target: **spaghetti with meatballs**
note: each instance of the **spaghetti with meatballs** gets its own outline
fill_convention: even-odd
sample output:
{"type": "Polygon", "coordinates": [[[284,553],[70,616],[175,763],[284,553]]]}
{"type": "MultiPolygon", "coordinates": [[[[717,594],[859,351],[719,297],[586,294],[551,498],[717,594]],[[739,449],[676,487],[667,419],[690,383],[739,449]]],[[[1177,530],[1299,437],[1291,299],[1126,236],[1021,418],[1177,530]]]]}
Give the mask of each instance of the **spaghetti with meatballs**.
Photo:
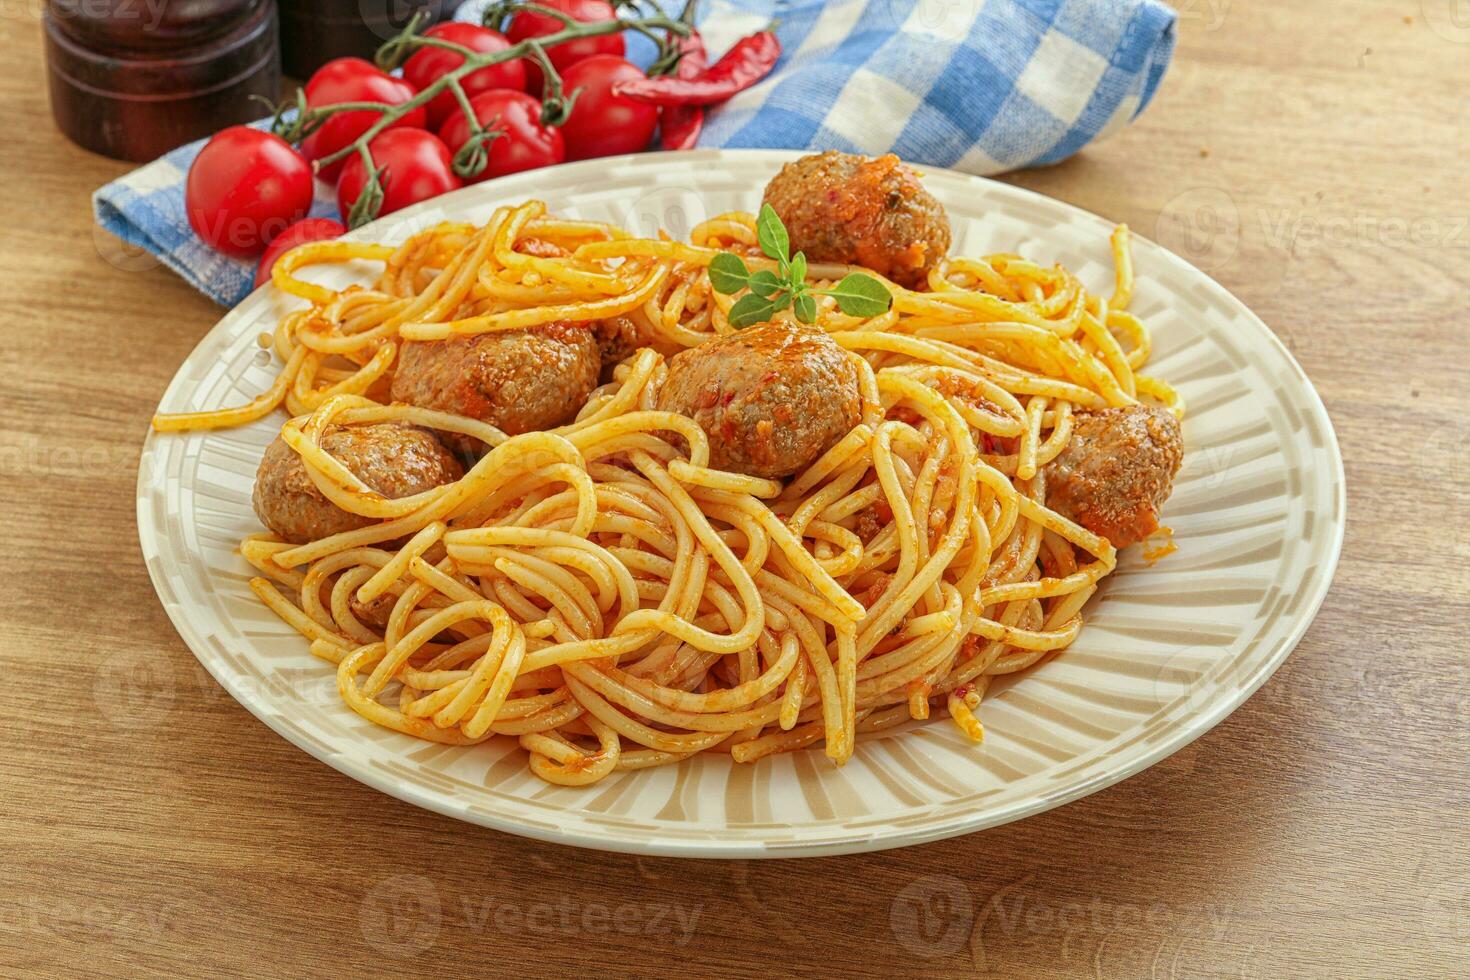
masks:
{"type": "Polygon", "coordinates": [[[1180,461],[1182,404],[1168,384],[1138,372],[1150,355],[1149,331],[1128,310],[1133,281],[1125,227],[1112,237],[1118,275],[1110,296],[1091,292],[1070,272],[1013,256],[951,257],[948,219],[903,163],[824,154],[786,167],[767,190],[816,297],[810,326],[787,310],[742,331],[729,323],[734,297],[711,288],[709,264],[723,251],[766,270],[753,215],[725,214],[695,228],[688,242],[639,238],[606,224],[554,217],[537,201],[498,209],[484,226],[445,222],[394,246],[339,241],[301,245],[276,263],[274,285],[305,301],[266,339],[284,366],[272,388],[240,409],[154,418],[164,432],[244,424],[284,407],[290,415],[259,467],[254,505],[267,530],[241,542],[256,594],[333,664],[344,701],[370,721],[424,739],[463,746],[501,735],[519,739],[537,776],[571,786],[713,750],[744,762],[818,743],[840,765],[862,735],[942,712],[977,742],[984,736],[977,710],[992,678],[1023,670],[1069,645],[1082,627],[1081,610],[1124,547],[1153,534],[1180,461]],[[823,289],[857,270],[881,277],[893,301],[880,316],[851,316],[823,289]],[[372,285],[329,290],[298,275],[310,265],[365,259],[384,264],[372,285]]]}

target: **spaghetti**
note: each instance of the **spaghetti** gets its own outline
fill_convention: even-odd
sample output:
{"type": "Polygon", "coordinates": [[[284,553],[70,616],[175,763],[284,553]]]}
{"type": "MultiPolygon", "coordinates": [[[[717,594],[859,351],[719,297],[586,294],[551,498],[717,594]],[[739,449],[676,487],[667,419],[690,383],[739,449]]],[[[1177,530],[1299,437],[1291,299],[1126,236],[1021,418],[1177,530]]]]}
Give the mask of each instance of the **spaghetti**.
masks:
{"type": "MultiPolygon", "coordinates": [[[[285,365],[272,388],[244,408],[156,417],[161,432],[243,425],[284,406],[291,416],[281,434],[323,496],[373,524],[298,545],[256,534],[241,543],[256,595],[335,666],[343,700],[368,721],[423,739],[466,746],[501,734],[519,739],[535,775],[555,784],[588,785],[615,771],[671,764],[700,752],[725,752],[741,763],[819,743],[838,765],[851,757],[859,736],[940,712],[978,743],[982,697],[993,678],[1023,670],[1073,642],[1084,605],[1117,561],[1113,544],[1046,507],[1046,467],[1069,445],[1076,412],[1156,400],[1179,416],[1183,406],[1169,385],[1137,373],[1150,354],[1148,329],[1127,310],[1133,286],[1126,227],[1112,237],[1118,277],[1111,297],[1089,293],[1071,273],[1007,255],[941,261],[920,292],[891,285],[892,309],[868,320],[845,316],[828,297],[818,303],[818,323],[855,363],[862,397],[862,421],[788,482],[711,469],[708,437],[690,418],[655,409],[668,366],[662,354],[729,333],[730,297],[712,291],[705,267],[722,249],[763,268],[751,215],[726,214],[695,228],[689,243],[637,238],[606,224],[558,219],[536,202],[498,209],[484,226],[443,223],[396,247],[345,242],[303,244],[276,263],[274,284],[307,302],[262,339],[285,365]],[[386,401],[400,343],[625,316],[655,341],[619,365],[568,426],[509,437],[484,422],[386,401]],[[377,494],[321,447],[328,428],[388,420],[476,439],[490,449],[459,480],[398,500],[377,494]],[[374,285],[335,290],[299,278],[304,267],[354,260],[384,263],[374,285]],[[381,629],[362,621],[357,611],[367,602],[392,603],[381,629]]],[[[809,276],[826,286],[852,269],[814,264],[809,276]]]]}

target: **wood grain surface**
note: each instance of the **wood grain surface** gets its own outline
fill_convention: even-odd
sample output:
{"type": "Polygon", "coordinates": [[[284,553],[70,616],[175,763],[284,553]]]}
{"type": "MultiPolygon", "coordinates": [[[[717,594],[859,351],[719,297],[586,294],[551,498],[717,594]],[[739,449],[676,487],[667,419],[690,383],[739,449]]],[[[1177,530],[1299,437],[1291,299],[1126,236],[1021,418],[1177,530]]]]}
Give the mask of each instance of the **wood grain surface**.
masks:
{"type": "Polygon", "coordinates": [[[1197,262],[1258,312],[1291,347],[1327,403],[1346,455],[1350,522],[1337,581],[1312,629],[1276,677],[1226,721],[1184,751],[1122,784],[1047,814],[966,838],[868,856],[766,863],[641,859],[541,844],[454,822],[373,792],[306,756],[249,716],[200,670],[153,596],[136,541],[133,482],[148,418],[174,369],[221,312],[171,274],[92,229],[89,192],[128,168],[70,146],[49,122],[36,0],[0,5],[0,349],[4,414],[0,426],[0,665],[4,671],[0,975],[335,975],[556,976],[970,975],[1135,977],[1446,976],[1466,973],[1470,915],[1466,653],[1470,640],[1470,354],[1470,123],[1470,11],[1454,0],[1181,0],[1180,49],[1156,103],[1127,133],[1063,165],[1010,179],[1136,228],[1197,262]]]}

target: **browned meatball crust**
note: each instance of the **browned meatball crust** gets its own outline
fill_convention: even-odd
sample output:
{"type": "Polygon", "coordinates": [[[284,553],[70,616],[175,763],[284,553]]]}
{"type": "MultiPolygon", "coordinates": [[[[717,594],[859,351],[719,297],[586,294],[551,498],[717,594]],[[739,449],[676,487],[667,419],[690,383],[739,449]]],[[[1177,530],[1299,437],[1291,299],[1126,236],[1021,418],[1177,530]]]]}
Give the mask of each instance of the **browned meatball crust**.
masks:
{"type": "Polygon", "coordinates": [[[847,355],[825,332],[770,323],[714,339],[676,355],[669,363],[668,375],[658,397],[658,408],[693,418],[709,437],[711,467],[767,478],[787,477],[804,469],[860,422],[861,408],[857,372],[847,355]]]}
{"type": "Polygon", "coordinates": [[[1160,508],[1168,497],[1183,457],[1182,429],[1173,414],[1153,406],[1135,405],[1076,414],[1073,434],[1065,450],[1045,468],[1048,507],[1122,548],[1150,536],[1158,529],[1160,508]]]}
{"type": "MultiPolygon", "coordinates": [[[[407,497],[459,479],[464,474],[460,465],[434,434],[420,428],[393,423],[377,423],[359,426],[331,427],[323,434],[321,446],[373,490],[390,499],[407,497]]],[[[264,525],[283,540],[299,544],[377,523],[374,519],[347,512],[329,501],[309,478],[301,458],[278,437],[265,450],[257,475],[253,496],[254,510],[264,525]]]]}
{"type": "Polygon", "coordinates": [[[521,331],[500,331],[436,341],[404,343],[390,390],[394,400],[488,422],[510,435],[553,428],[571,421],[597,383],[601,363],[597,340],[587,325],[557,322],[521,331]]]}
{"type": "Polygon", "coordinates": [[[348,597],[349,608],[354,617],[362,624],[380,629],[386,627],[399,597],[397,593],[391,591],[383,593],[365,604],[357,598],[355,590],[348,597]]]}
{"type": "Polygon", "coordinates": [[[908,288],[918,287],[951,246],[951,233],[946,214],[937,200],[922,186],[918,174],[892,154],[873,159],[829,150],[788,163],[766,187],[763,201],[771,205],[786,226],[793,251],[803,251],[810,261],[863,265],[908,288]]]}
{"type": "Polygon", "coordinates": [[[592,322],[591,326],[598,343],[604,369],[614,366],[633,354],[641,347],[648,345],[647,331],[643,330],[632,318],[620,316],[592,322]]]}
{"type": "Polygon", "coordinates": [[[643,323],[628,316],[620,316],[591,322],[590,326],[598,344],[602,362],[603,382],[611,379],[613,370],[618,364],[632,356],[641,348],[651,348],[668,357],[681,351],[682,347],[657,336],[654,330],[643,323]]]}

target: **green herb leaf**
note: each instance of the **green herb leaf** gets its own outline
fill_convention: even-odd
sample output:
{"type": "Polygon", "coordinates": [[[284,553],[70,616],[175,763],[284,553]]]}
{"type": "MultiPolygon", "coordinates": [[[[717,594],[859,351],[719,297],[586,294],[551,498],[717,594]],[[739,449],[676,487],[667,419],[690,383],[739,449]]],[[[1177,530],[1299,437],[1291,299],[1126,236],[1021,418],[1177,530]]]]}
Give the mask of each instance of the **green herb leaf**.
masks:
{"type": "Polygon", "coordinates": [[[727,252],[721,252],[711,262],[708,270],[712,287],[718,292],[724,294],[733,294],[746,287],[751,275],[744,261],[737,255],[727,252]]]}
{"type": "Polygon", "coordinates": [[[776,304],[770,299],[764,298],[752,292],[741,297],[730,310],[729,321],[737,330],[767,321],[776,311],[776,304]]]}
{"type": "Polygon", "coordinates": [[[769,270],[759,270],[749,278],[748,285],[751,292],[765,299],[772,299],[786,284],[776,273],[769,270]]]}
{"type": "Polygon", "coordinates": [[[816,317],[816,305],[814,297],[809,293],[803,293],[795,298],[794,305],[794,311],[798,320],[805,324],[815,323],[816,317]]]}
{"type": "Polygon", "coordinates": [[[787,232],[780,218],[769,204],[763,204],[758,217],[757,226],[758,240],[763,253],[768,257],[781,263],[784,267],[789,257],[790,246],[787,232]]]}
{"type": "Polygon", "coordinates": [[[833,296],[842,312],[850,316],[865,317],[877,316],[887,311],[891,304],[892,298],[885,286],[873,277],[860,273],[852,273],[845,277],[832,289],[819,291],[823,294],[833,296]]]}
{"type": "MultiPolygon", "coordinates": [[[[761,269],[752,274],[744,261],[733,253],[720,253],[710,264],[709,273],[712,286],[718,292],[729,295],[749,289],[731,308],[729,319],[733,326],[740,329],[770,320],[777,313],[792,307],[799,322],[810,325],[818,319],[814,292],[807,283],[808,261],[801,251],[791,258],[789,236],[779,217],[769,204],[763,204],[757,220],[758,240],[763,254],[777,263],[777,270],[761,269]]],[[[819,294],[833,296],[841,310],[849,316],[876,317],[890,307],[892,299],[886,288],[872,276],[853,272],[831,289],[814,291],[819,294]]]]}
{"type": "Polygon", "coordinates": [[[796,285],[802,284],[806,280],[808,266],[806,256],[801,252],[797,252],[795,256],[791,259],[789,270],[790,281],[796,285]]]}

